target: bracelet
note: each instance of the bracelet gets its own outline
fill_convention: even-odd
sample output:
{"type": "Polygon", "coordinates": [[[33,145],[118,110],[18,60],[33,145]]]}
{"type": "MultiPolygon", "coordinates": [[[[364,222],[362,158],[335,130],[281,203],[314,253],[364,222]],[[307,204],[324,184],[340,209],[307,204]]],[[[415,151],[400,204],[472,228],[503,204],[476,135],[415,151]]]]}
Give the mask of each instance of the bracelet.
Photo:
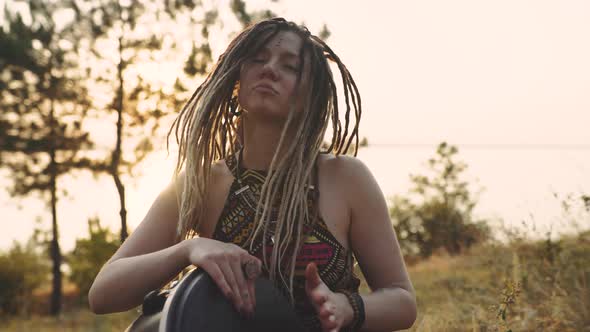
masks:
{"type": "Polygon", "coordinates": [[[337,292],[344,294],[347,298],[353,310],[353,317],[352,321],[349,326],[349,331],[359,331],[363,324],[365,320],[365,312],[364,303],[362,298],[358,292],[352,292],[342,289],[344,290],[338,290],[337,292]]]}

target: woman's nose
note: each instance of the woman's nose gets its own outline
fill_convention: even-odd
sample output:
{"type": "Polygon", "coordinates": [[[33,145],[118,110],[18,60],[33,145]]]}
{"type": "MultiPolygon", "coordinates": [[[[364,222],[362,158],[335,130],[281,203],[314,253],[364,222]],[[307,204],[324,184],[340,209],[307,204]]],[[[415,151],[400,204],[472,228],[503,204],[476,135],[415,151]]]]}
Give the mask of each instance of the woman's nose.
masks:
{"type": "Polygon", "coordinates": [[[279,75],[276,66],[278,65],[273,61],[267,61],[262,68],[261,75],[263,77],[267,77],[271,79],[272,80],[277,80],[279,75]]]}

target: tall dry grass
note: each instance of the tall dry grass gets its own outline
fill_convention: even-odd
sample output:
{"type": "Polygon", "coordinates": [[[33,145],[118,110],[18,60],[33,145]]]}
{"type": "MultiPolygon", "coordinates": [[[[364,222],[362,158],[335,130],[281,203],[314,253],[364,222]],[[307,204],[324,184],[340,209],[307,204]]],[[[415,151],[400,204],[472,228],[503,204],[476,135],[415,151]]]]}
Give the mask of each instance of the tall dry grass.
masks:
{"type": "Polygon", "coordinates": [[[79,308],[66,311],[58,318],[44,315],[36,315],[25,317],[12,317],[5,320],[0,320],[0,331],[21,332],[87,332],[120,332],[124,331],[131,322],[138,314],[136,310],[121,313],[105,315],[96,315],[85,308],[79,308]]]}
{"type": "Polygon", "coordinates": [[[543,240],[481,245],[460,256],[452,257],[440,255],[410,267],[409,271],[416,290],[419,309],[419,317],[412,331],[590,331],[590,231],[556,240],[543,240]]]}

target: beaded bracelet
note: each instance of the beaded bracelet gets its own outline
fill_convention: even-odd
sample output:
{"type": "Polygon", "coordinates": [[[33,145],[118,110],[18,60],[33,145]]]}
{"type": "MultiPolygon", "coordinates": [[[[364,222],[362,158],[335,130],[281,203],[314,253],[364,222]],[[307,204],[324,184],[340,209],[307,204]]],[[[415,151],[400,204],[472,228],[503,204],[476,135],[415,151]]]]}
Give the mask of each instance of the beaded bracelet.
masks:
{"type": "Polygon", "coordinates": [[[349,325],[347,330],[354,331],[359,331],[363,324],[365,320],[365,314],[364,303],[361,296],[358,292],[351,292],[347,290],[338,290],[337,292],[344,294],[347,298],[353,310],[353,319],[349,325]]]}

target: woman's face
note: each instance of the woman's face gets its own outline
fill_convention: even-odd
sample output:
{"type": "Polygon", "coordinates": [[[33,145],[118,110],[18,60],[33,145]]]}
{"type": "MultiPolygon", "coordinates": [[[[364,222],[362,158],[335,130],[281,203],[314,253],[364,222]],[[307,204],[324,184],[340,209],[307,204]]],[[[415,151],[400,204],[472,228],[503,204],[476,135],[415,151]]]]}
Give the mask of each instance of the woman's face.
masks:
{"type": "MultiPolygon", "coordinates": [[[[256,54],[251,58],[245,61],[240,72],[239,104],[250,114],[262,114],[273,117],[284,118],[288,115],[290,99],[295,95],[298,72],[303,69],[300,62],[299,54],[302,44],[302,40],[296,33],[289,31],[281,31],[275,36],[256,54]]],[[[302,77],[302,81],[306,78],[302,77]]]]}

